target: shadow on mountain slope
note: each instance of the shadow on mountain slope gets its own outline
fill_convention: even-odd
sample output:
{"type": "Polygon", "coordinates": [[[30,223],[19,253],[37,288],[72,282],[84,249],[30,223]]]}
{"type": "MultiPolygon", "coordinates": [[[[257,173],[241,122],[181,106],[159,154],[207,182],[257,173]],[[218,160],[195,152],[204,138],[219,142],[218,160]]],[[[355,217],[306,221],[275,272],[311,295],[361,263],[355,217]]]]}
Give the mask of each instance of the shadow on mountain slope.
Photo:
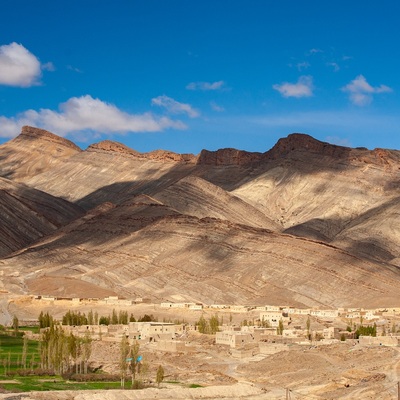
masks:
{"type": "Polygon", "coordinates": [[[390,263],[393,259],[400,258],[400,248],[396,242],[400,233],[400,215],[398,211],[400,208],[400,195],[378,206],[372,208],[350,220],[336,219],[313,219],[289,228],[285,230],[285,232],[296,236],[309,238],[315,240],[319,240],[334,244],[350,253],[355,254],[380,262],[390,263]]]}

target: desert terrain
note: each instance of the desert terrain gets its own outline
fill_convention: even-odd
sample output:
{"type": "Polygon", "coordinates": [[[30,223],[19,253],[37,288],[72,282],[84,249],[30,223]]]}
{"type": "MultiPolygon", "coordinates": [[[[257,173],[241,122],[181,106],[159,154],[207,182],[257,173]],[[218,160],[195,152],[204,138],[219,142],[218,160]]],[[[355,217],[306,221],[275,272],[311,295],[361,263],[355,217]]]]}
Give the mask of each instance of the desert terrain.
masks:
{"type": "MultiPolygon", "coordinates": [[[[203,150],[199,155],[181,154],[160,150],[142,154],[117,142],[106,141],[90,145],[86,150],[55,134],[33,127],[24,127],[18,137],[0,146],[0,323],[9,324],[15,314],[22,320],[36,319],[41,310],[60,318],[71,306],[39,303],[32,300],[36,295],[58,298],[102,299],[110,296],[141,301],[129,310],[141,315],[149,312],[159,318],[183,318],[191,325],[202,315],[195,311],[161,310],[161,302],[180,302],[258,306],[271,305],[316,309],[400,307],[400,150],[351,148],[323,143],[305,134],[291,134],[263,153],[251,153],[237,149],[203,150]]],[[[215,336],[189,332],[186,339],[192,350],[183,355],[147,351],[153,367],[162,361],[171,380],[204,386],[191,389],[168,384],[141,392],[107,393],[107,398],[286,398],[357,399],[395,399],[400,374],[399,347],[373,346],[367,348],[350,341],[322,346],[292,345],[289,350],[270,355],[255,354],[251,357],[235,358],[225,346],[215,344],[215,336]]],[[[104,398],[104,393],[63,393],[50,396],[68,399],[104,398]]],[[[113,347],[101,345],[93,353],[93,363],[100,363],[104,353],[113,354],[113,347]]],[[[233,321],[240,325],[244,318],[257,318],[259,314],[249,315],[233,314],[233,321]]],[[[19,398],[51,399],[39,393],[32,393],[19,398]]],[[[78,309],[87,312],[94,306],[81,303],[78,309]]],[[[99,306],[99,312],[110,312],[113,306],[99,306]]],[[[346,327],[345,321],[337,321],[338,326],[346,327]]],[[[115,368],[110,359],[109,371],[115,368]]],[[[304,326],[304,318],[297,322],[304,326]]]]}

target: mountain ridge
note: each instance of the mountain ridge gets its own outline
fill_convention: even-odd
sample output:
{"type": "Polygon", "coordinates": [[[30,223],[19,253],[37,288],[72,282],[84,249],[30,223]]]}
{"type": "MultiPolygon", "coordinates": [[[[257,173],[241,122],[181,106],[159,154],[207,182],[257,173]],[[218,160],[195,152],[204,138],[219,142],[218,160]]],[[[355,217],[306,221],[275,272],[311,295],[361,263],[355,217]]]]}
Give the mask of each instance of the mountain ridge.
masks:
{"type": "Polygon", "coordinates": [[[400,213],[400,154],[399,150],[349,148],[319,141],[308,135],[295,133],[281,139],[268,151],[261,153],[226,148],[213,151],[202,150],[198,155],[183,155],[161,150],[142,154],[118,142],[102,141],[81,151],[53,134],[26,128],[29,133],[0,146],[0,177],[10,185],[19,182],[27,188],[78,207],[83,211],[32,241],[15,244],[13,253],[0,260],[3,276],[0,284],[11,293],[28,293],[48,287],[48,293],[67,296],[69,290],[83,295],[86,290],[120,294],[129,297],[138,296],[157,300],[172,299],[177,295],[188,300],[207,302],[231,302],[239,304],[294,304],[306,306],[396,305],[400,288],[400,213]],[[82,288],[70,283],[82,281],[82,288]],[[360,298],[354,298],[354,286],[360,298]]]}

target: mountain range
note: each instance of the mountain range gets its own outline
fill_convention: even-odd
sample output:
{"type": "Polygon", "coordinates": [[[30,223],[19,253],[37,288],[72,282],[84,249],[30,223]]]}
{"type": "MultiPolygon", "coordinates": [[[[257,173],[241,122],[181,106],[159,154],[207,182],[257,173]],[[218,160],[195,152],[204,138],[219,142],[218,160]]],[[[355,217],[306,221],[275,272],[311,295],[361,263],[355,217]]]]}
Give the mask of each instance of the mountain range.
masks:
{"type": "Polygon", "coordinates": [[[295,133],[279,140],[273,148],[263,153],[252,153],[235,149],[203,150],[198,155],[182,154],[159,150],[148,153],[140,153],[120,143],[109,141],[92,144],[84,151],[70,141],[42,129],[25,126],[17,137],[0,146],[0,291],[6,295],[34,294],[70,297],[101,297],[112,295],[129,298],[141,297],[156,302],[167,300],[250,305],[274,304],[313,307],[375,307],[400,305],[400,150],[350,148],[321,142],[307,135],[295,133]]]}

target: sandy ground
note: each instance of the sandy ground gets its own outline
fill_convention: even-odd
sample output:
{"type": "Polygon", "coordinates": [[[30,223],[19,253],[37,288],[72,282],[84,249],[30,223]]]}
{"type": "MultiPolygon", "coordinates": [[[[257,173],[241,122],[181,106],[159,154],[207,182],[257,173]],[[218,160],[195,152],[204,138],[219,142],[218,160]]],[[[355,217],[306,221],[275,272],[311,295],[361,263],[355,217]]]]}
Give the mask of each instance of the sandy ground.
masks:
{"type": "Polygon", "coordinates": [[[132,390],[92,391],[86,391],[74,392],[70,391],[54,392],[32,392],[28,394],[0,394],[0,399],[15,400],[132,400],[139,399],[143,400],[152,399],[211,399],[224,399],[228,400],[243,399],[266,399],[266,394],[260,389],[254,386],[243,383],[233,385],[213,387],[197,388],[171,388],[167,387],[159,388],[152,388],[141,390],[132,390]]]}

